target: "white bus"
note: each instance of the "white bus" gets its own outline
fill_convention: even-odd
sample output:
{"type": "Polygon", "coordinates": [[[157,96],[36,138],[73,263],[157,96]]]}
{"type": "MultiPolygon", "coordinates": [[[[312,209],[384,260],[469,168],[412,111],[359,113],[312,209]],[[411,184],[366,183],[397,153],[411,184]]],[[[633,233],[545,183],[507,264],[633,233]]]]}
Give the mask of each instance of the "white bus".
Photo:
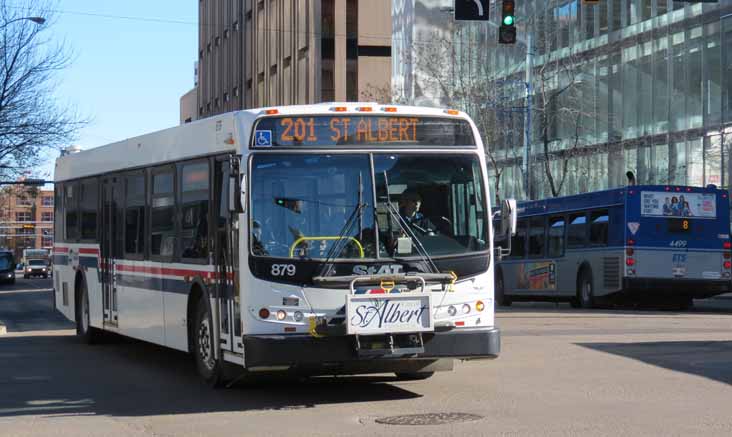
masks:
{"type": "Polygon", "coordinates": [[[59,158],[56,164],[54,279],[56,308],[77,325],[78,336],[91,343],[105,330],[192,353],[202,378],[214,385],[264,372],[288,372],[302,375],[379,373],[392,372],[405,379],[424,379],[437,370],[450,370],[455,359],[496,358],[500,350],[500,334],[494,322],[493,239],[485,159],[480,136],[470,118],[456,111],[371,104],[344,103],[248,110],[223,115],[59,158]]]}

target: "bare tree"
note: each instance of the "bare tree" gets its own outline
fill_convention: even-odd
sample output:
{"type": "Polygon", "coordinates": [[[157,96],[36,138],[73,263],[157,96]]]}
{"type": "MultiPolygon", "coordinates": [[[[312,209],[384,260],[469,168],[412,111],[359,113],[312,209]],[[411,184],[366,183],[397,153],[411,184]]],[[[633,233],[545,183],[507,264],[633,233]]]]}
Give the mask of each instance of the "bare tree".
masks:
{"type": "MultiPolygon", "coordinates": [[[[485,45],[485,35],[469,25],[457,25],[448,32],[436,31],[430,35],[429,42],[423,41],[415,44],[410,53],[403,54],[404,61],[413,63],[419,73],[416,82],[417,91],[416,100],[428,97],[431,103],[462,110],[472,117],[485,143],[486,157],[493,174],[494,193],[496,200],[500,202],[501,183],[504,170],[511,163],[518,160],[516,144],[521,144],[523,123],[516,126],[511,117],[522,117],[516,106],[515,94],[508,89],[508,82],[491,70],[489,59],[490,51],[485,45]]],[[[502,48],[494,47],[496,51],[502,48]]]]}
{"type": "Polygon", "coordinates": [[[52,41],[48,32],[52,8],[52,4],[42,0],[30,0],[18,1],[0,0],[0,173],[5,177],[15,177],[38,164],[46,152],[69,145],[85,122],[74,111],[58,102],[54,95],[57,73],[69,66],[72,54],[63,44],[52,41]]]}

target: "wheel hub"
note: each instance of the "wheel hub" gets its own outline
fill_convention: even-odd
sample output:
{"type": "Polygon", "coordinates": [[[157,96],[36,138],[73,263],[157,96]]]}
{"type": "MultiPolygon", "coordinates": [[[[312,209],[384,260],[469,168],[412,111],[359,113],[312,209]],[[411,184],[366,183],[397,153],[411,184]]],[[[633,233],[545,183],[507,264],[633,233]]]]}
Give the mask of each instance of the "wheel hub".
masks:
{"type": "Polygon", "coordinates": [[[198,333],[198,338],[199,352],[201,360],[208,369],[212,370],[214,366],[213,351],[210,334],[210,329],[208,320],[201,320],[198,333]]]}

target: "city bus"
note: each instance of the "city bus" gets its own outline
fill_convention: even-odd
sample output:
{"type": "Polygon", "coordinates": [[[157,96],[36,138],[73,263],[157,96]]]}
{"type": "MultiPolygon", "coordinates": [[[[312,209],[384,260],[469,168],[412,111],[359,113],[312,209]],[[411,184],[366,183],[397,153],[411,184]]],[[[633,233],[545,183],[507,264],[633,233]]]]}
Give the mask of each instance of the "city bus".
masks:
{"type": "Polygon", "coordinates": [[[682,309],[690,308],[694,298],[705,298],[730,291],[731,256],[729,199],[727,192],[710,185],[704,188],[684,186],[634,185],[626,187],[571,196],[519,203],[517,230],[511,241],[511,252],[496,269],[496,298],[499,305],[510,305],[513,300],[568,300],[574,307],[591,308],[600,300],[622,299],[667,304],[682,309]]]}
{"type": "MultiPolygon", "coordinates": [[[[55,171],[54,281],[56,308],[77,326],[78,336],[86,342],[99,341],[107,331],[191,353],[202,378],[214,386],[267,373],[311,375],[394,373],[401,379],[424,379],[436,371],[452,369],[456,359],[489,359],[499,356],[500,333],[494,322],[494,269],[493,234],[484,149],[473,121],[459,111],[358,103],[274,107],[233,112],[58,158],[55,171]]],[[[515,202],[502,205],[504,217],[516,217],[515,202]]],[[[511,234],[510,223],[499,232],[511,234]]]]}

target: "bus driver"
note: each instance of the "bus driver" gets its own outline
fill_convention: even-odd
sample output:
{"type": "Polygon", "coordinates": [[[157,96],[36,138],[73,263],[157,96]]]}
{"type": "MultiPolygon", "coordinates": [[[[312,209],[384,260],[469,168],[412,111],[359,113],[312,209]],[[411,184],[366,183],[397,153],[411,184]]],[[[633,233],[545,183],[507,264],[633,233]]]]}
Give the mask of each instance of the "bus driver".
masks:
{"type": "Polygon", "coordinates": [[[427,235],[431,236],[435,235],[437,227],[419,211],[422,203],[421,195],[415,191],[407,189],[402,194],[399,200],[399,213],[404,220],[417,235],[427,235]]]}

